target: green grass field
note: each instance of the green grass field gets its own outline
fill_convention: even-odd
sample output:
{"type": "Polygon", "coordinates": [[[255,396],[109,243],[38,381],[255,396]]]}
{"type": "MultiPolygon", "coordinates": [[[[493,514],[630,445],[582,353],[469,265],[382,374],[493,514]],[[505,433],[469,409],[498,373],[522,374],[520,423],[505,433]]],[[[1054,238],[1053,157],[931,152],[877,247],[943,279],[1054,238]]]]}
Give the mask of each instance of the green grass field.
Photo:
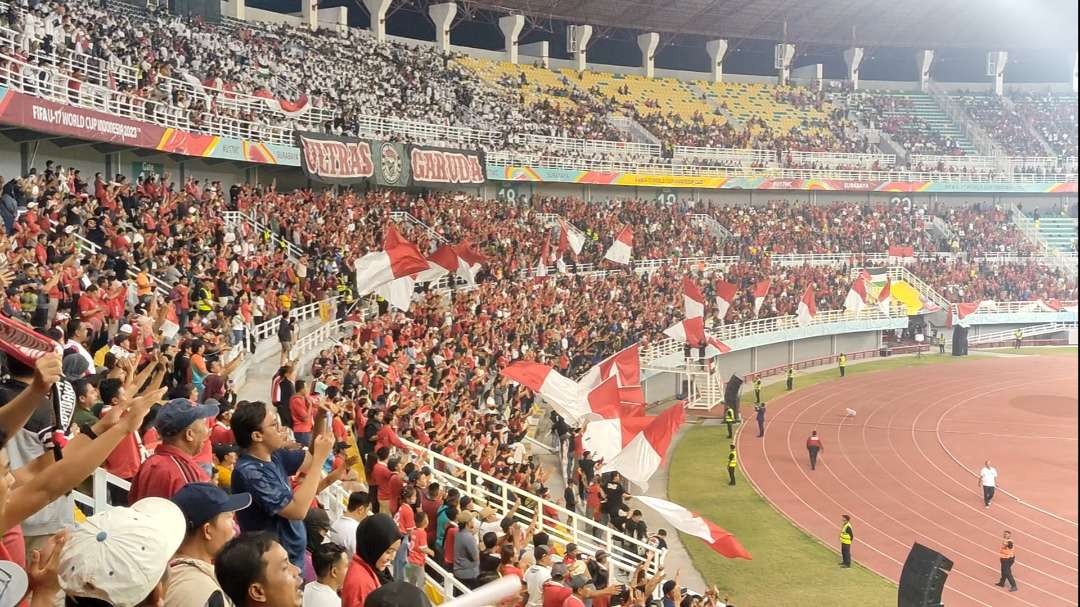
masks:
{"type": "MultiPolygon", "coordinates": [[[[693,427],[687,430],[671,457],[668,491],[669,498],[733,533],[753,556],[752,561],[724,559],[696,538],[681,536],[695,566],[709,584],[714,584],[739,607],[781,607],[807,605],[826,605],[830,607],[872,607],[896,604],[896,585],[859,565],[847,570],[837,568],[838,554],[793,525],[759,495],[740,473],[737,487],[727,487],[727,472],[718,463],[717,446],[728,443],[725,427],[719,425],[693,427]]],[[[953,363],[981,358],[931,354],[920,358],[904,357],[849,364],[847,374],[852,375],[915,366],[953,363]]],[[[822,371],[796,375],[795,390],[838,378],[835,368],[822,371]]],[[[1076,348],[1028,348],[1022,354],[1077,355],[1076,348]]],[[[783,381],[763,387],[763,400],[769,401],[784,393],[783,381]]]]}

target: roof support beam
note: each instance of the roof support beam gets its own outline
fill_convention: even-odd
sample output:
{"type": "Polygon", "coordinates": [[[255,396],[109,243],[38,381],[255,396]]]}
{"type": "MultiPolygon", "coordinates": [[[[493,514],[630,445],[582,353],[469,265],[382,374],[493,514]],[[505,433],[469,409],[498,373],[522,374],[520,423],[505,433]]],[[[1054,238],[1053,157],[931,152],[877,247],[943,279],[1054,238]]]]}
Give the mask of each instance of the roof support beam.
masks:
{"type": "Polygon", "coordinates": [[[642,75],[648,78],[653,78],[655,71],[655,52],[659,42],[660,33],[654,32],[650,32],[637,36],[637,43],[642,55],[642,75]]]}

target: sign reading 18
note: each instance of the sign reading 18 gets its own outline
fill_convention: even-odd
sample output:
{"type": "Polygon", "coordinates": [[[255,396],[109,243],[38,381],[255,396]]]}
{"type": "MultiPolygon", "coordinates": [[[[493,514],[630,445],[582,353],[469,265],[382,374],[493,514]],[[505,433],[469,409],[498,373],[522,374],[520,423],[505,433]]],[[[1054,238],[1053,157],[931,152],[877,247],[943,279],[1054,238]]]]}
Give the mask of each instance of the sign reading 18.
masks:
{"type": "Polygon", "coordinates": [[[512,186],[501,186],[497,191],[497,198],[504,201],[514,204],[520,204],[527,205],[530,201],[529,195],[524,192],[518,192],[516,188],[512,186]]]}

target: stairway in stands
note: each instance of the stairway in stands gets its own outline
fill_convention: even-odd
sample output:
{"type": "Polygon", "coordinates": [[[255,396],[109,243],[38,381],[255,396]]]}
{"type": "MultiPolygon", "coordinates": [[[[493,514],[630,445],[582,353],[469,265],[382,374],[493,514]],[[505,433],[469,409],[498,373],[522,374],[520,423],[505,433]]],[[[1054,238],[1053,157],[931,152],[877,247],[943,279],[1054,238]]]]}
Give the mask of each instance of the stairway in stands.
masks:
{"type": "MultiPolygon", "coordinates": [[[[978,155],[979,153],[977,149],[961,130],[960,126],[954,123],[931,96],[918,91],[874,91],[876,95],[904,97],[909,100],[912,104],[915,115],[925,121],[936,131],[956,142],[966,155],[978,155]]],[[[886,112],[885,116],[891,116],[894,112],[886,112]]]]}
{"type": "Polygon", "coordinates": [[[1068,217],[1042,217],[1035,223],[1039,236],[1046,244],[1048,248],[1063,252],[1073,252],[1078,234],[1078,219],[1068,217]]]}

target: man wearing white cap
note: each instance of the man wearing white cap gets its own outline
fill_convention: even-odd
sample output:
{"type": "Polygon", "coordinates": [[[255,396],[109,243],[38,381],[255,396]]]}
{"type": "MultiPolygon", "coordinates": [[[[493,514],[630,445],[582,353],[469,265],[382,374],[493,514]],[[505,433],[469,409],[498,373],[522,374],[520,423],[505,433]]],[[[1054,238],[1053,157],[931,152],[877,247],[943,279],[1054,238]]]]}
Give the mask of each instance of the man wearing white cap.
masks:
{"type": "Polygon", "coordinates": [[[69,599],[80,599],[78,603],[95,604],[89,598],[114,607],[156,606],[161,604],[166,590],[165,572],[170,560],[183,541],[185,533],[185,520],[180,508],[169,500],[151,497],[137,502],[128,508],[117,507],[95,515],[73,529],[60,556],[59,568],[59,585],[69,599]]]}

